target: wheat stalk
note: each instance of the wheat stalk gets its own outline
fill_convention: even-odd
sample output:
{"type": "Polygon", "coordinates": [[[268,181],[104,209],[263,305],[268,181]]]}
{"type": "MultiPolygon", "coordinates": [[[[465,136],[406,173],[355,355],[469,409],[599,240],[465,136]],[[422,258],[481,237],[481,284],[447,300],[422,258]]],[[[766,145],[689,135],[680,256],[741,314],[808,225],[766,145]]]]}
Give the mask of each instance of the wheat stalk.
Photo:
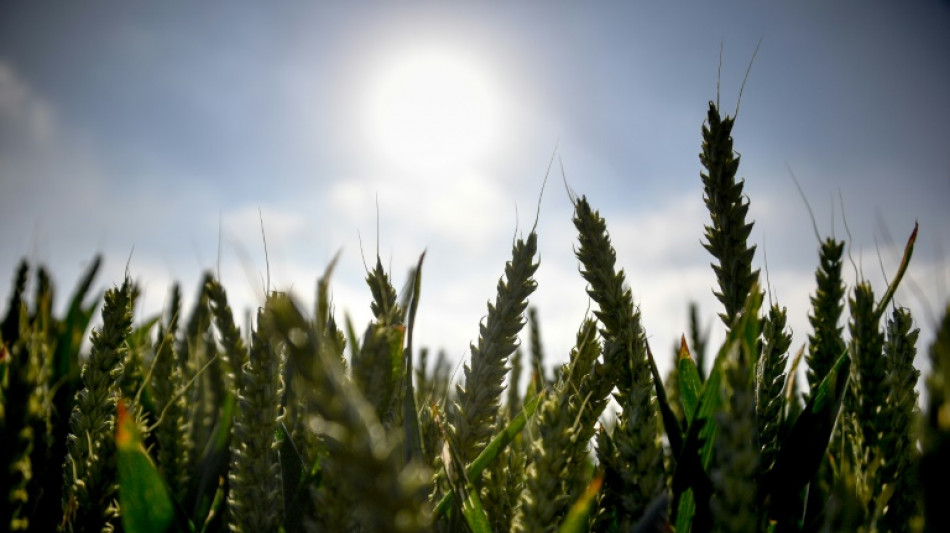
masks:
{"type": "Polygon", "coordinates": [[[896,307],[887,323],[887,335],[884,350],[886,366],[887,401],[880,408],[884,417],[888,420],[888,431],[883,433],[880,445],[884,461],[882,466],[881,478],[888,488],[894,488],[883,512],[881,528],[888,531],[910,531],[912,518],[918,516],[920,510],[919,497],[915,488],[919,486],[914,467],[919,458],[913,433],[917,407],[917,395],[915,388],[920,373],[914,366],[919,329],[912,329],[912,317],[907,309],[896,307]]]}
{"type": "Polygon", "coordinates": [[[842,335],[843,327],[838,326],[843,310],[843,301],[845,288],[841,275],[844,242],[828,238],[822,243],[819,253],[820,263],[815,275],[817,287],[814,295],[810,297],[812,308],[808,318],[814,331],[809,335],[809,348],[806,356],[809,397],[843,352],[846,346],[842,335]]]}
{"type": "Polygon", "coordinates": [[[571,197],[575,207],[574,224],[577,229],[580,246],[575,252],[582,265],[581,274],[589,284],[588,293],[600,308],[593,312],[602,325],[601,334],[604,340],[604,371],[590,396],[597,401],[607,396],[615,383],[619,392],[616,398],[622,409],[618,425],[612,433],[599,432],[597,455],[605,474],[597,526],[599,530],[616,521],[622,527],[631,527],[655,497],[664,490],[663,454],[659,441],[657,409],[651,373],[646,354],[645,335],[641,326],[639,310],[634,309],[631,291],[627,288],[623,271],[616,269],[616,253],[611,244],[604,219],[591,208],[586,197],[571,197]]]}
{"type": "Polygon", "coordinates": [[[117,515],[114,446],[113,436],[116,405],[117,381],[123,370],[122,363],[125,352],[124,341],[131,331],[132,314],[131,305],[132,288],[130,280],[127,276],[121,288],[113,288],[106,293],[102,316],[103,324],[101,329],[94,331],[91,337],[92,349],[82,372],[83,389],[77,394],[70,422],[71,433],[67,442],[68,452],[64,466],[64,490],[63,494],[64,528],[69,531],[87,531],[111,528],[117,515]]]}
{"type": "Polygon", "coordinates": [[[752,271],[752,261],[756,246],[746,244],[754,224],[745,222],[749,204],[742,196],[744,181],[735,181],[740,159],[733,149],[732,128],[734,124],[734,117],[721,118],[716,105],[710,101],[706,121],[702,130],[703,140],[700,160],[706,171],[701,174],[704,187],[704,199],[711,216],[711,225],[706,226],[706,241],[703,245],[719,262],[713,265],[720,289],[715,294],[725,308],[725,313],[720,315],[727,328],[731,328],[734,321],[745,303],[747,295],[758,278],[758,270],[752,271]]]}
{"type": "Polygon", "coordinates": [[[533,232],[524,240],[520,239],[513,245],[512,258],[506,265],[504,278],[498,281],[495,303],[488,303],[488,316],[481,325],[478,345],[471,345],[471,362],[464,367],[465,385],[457,385],[458,400],[451,412],[451,426],[456,450],[462,463],[467,464],[477,456],[496,432],[496,421],[508,358],[516,349],[518,335],[525,323],[524,314],[529,296],[537,286],[533,276],[538,266],[534,259],[537,252],[537,235],[533,232]]]}
{"type": "Polygon", "coordinates": [[[258,331],[252,333],[251,347],[240,367],[238,397],[231,442],[231,461],[229,473],[230,490],[228,499],[230,530],[236,532],[276,531],[283,518],[283,503],[277,447],[274,437],[280,422],[280,405],[282,389],[279,348],[261,317],[267,311],[259,311],[258,316],[258,331]]]}
{"type": "Polygon", "coordinates": [[[788,351],[791,344],[791,334],[786,330],[787,310],[776,305],[772,305],[762,327],[762,352],[759,359],[756,396],[756,414],[759,442],[761,446],[761,468],[760,477],[765,474],[772,466],[780,444],[780,431],[783,420],[784,404],[784,392],[786,381],[785,369],[787,365],[788,351]]]}

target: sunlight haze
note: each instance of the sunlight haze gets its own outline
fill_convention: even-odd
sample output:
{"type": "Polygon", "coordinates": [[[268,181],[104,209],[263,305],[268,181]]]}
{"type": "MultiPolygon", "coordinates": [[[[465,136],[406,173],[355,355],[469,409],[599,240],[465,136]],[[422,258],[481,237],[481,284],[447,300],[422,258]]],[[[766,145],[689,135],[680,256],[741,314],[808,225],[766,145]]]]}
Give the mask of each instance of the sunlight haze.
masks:
{"type": "Polygon", "coordinates": [[[467,357],[516,238],[527,234],[537,220],[540,266],[531,305],[537,307],[549,365],[564,362],[590,304],[574,253],[576,238],[566,186],[587,197],[604,217],[660,367],[667,368],[672,347],[688,327],[688,304],[695,300],[715,342],[723,337],[710,256],[700,244],[709,216],[704,207],[698,153],[709,100],[719,100],[724,113],[732,114],[754,50],[762,43],[745,85],[734,134],[757,247],[755,260],[773,300],[787,307],[795,350],[805,342],[819,246],[808,211],[788,171],[793,170],[814,213],[819,234],[850,240],[844,280],[870,279],[879,295],[895,271],[915,221],[921,223],[915,256],[895,301],[913,310],[924,355],[936,320],[950,297],[950,128],[950,6],[935,0],[918,2],[806,2],[770,6],[740,2],[483,4],[420,2],[228,4],[98,2],[92,5],[1,2],[0,17],[0,300],[6,304],[15,267],[22,257],[51,269],[61,307],[82,270],[98,251],[106,257],[97,288],[118,285],[126,268],[145,290],[137,320],[160,312],[173,282],[181,283],[186,306],[192,305],[203,271],[219,272],[239,317],[261,303],[268,271],[272,285],[312,305],[317,279],[337,253],[341,254],[331,285],[336,312],[361,330],[371,318],[364,269],[379,256],[401,290],[409,270],[426,250],[417,343],[446,351],[454,362],[467,357]],[[551,155],[555,163],[541,195],[551,155]]]}

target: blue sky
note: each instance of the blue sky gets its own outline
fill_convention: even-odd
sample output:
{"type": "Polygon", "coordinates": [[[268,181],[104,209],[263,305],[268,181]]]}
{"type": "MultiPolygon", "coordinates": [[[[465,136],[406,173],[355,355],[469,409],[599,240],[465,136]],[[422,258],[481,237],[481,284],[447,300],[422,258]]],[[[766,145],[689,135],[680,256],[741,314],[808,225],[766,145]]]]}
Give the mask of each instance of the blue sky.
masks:
{"type": "MultiPolygon", "coordinates": [[[[272,285],[312,302],[316,279],[336,252],[343,250],[332,286],[338,313],[348,312],[359,328],[370,319],[361,253],[370,263],[377,249],[399,284],[423,250],[427,251],[417,339],[458,359],[466,355],[517,234],[532,226],[544,175],[555,145],[570,185],[604,214],[655,352],[665,353],[687,326],[687,304],[693,299],[719,339],[710,258],[700,244],[705,214],[699,171],[700,130],[709,100],[719,99],[724,111],[733,113],[745,70],[759,40],[763,39],[745,88],[734,134],[755,226],[756,265],[768,270],[775,300],[788,307],[796,348],[805,340],[818,246],[807,211],[787,171],[793,168],[814,211],[821,235],[852,236],[846,278],[852,285],[859,271],[882,292],[916,219],[922,225],[915,258],[897,301],[911,308],[922,331],[922,352],[932,336],[932,322],[950,297],[950,210],[950,4],[933,0],[917,2],[803,2],[782,6],[737,2],[469,5],[428,2],[370,3],[191,4],[178,1],[145,6],[114,2],[79,5],[2,2],[0,19],[0,298],[6,301],[14,267],[23,255],[51,267],[63,301],[84,266],[98,250],[107,257],[101,287],[119,283],[126,264],[146,290],[141,317],[161,309],[169,283],[179,280],[190,303],[203,270],[218,268],[235,306],[248,309],[260,300],[266,270],[259,216],[266,232],[272,285]],[[400,130],[405,114],[434,114],[420,131],[400,130]],[[423,95],[402,115],[388,113],[414,91],[423,95]],[[427,76],[428,89],[412,84],[415,76],[427,76]]],[[[574,259],[570,204],[556,167],[539,205],[539,287],[531,304],[538,306],[548,357],[564,361],[589,303],[574,259]]]]}

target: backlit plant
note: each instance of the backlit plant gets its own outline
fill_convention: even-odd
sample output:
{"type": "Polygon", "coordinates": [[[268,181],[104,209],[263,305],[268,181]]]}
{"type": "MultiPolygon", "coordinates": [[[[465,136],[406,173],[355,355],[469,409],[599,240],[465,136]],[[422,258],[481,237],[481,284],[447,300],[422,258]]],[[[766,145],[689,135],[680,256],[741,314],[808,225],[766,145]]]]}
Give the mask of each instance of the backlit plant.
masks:
{"type": "Polygon", "coordinates": [[[665,381],[657,366],[634,294],[648,280],[630,279],[618,265],[607,222],[585,197],[569,190],[577,239],[574,250],[594,311],[578,325],[575,344],[554,371],[545,367],[537,310],[530,303],[539,264],[537,228],[515,241],[457,383],[444,356],[412,345],[421,298],[424,257],[415,265],[401,294],[379,260],[366,274],[373,320],[362,330],[334,315],[329,297],[335,260],[319,280],[316,307],[311,314],[285,293],[272,290],[248,330],[237,327],[224,286],[210,274],[203,278],[194,307],[185,313],[177,285],[164,315],[133,324],[137,289],[129,277],[99,296],[90,291],[101,261],[94,259],[62,316],[53,313],[53,286],[46,271],[19,264],[0,336],[0,531],[355,531],[555,531],[948,531],[949,515],[940,505],[950,465],[950,307],[928,349],[927,403],[918,408],[917,331],[909,311],[892,303],[913,251],[917,230],[910,237],[898,272],[882,297],[861,279],[849,288],[841,277],[843,242],[830,238],[820,242],[807,346],[791,355],[787,310],[764,293],[754,259],[749,211],[732,136],[733,120],[710,101],[702,132],[700,180],[709,217],[702,246],[712,255],[725,342],[712,347],[694,306],[665,381]],[[87,332],[98,308],[103,325],[87,332]],[[805,381],[801,384],[794,369],[803,360],[805,381]],[[88,354],[79,349],[87,334],[91,341],[88,354]]]}

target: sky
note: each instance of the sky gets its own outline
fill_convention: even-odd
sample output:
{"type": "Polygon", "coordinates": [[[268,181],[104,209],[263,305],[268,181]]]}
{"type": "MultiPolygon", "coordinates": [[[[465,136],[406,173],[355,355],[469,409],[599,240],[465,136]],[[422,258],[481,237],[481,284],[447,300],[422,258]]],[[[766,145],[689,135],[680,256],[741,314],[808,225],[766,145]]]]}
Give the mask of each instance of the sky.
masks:
{"type": "Polygon", "coordinates": [[[237,311],[259,306],[266,287],[289,291],[311,307],[317,279],[337,253],[341,254],[330,286],[338,319],[348,316],[360,331],[371,318],[364,270],[379,256],[400,289],[421,254],[426,251],[416,341],[459,362],[467,356],[515,240],[537,223],[540,265],[531,305],[537,308],[548,363],[566,362],[577,329],[591,308],[573,251],[577,243],[567,188],[585,196],[604,218],[661,368],[668,368],[670,348],[688,328],[688,304],[695,301],[715,343],[723,337],[710,255],[701,247],[705,212],[698,154],[709,101],[738,118],[733,132],[754,226],[755,266],[767,275],[770,300],[787,307],[795,351],[806,339],[820,234],[848,240],[847,285],[866,278],[882,295],[916,220],[921,226],[914,257],[896,302],[911,309],[921,333],[918,366],[926,370],[926,348],[950,296],[950,1],[797,3],[779,5],[747,2],[513,3],[409,2],[149,3],[0,2],[0,301],[5,308],[16,266],[22,257],[51,269],[61,306],[96,252],[105,255],[98,289],[119,285],[126,269],[145,291],[136,319],[161,312],[171,284],[178,281],[190,306],[204,271],[219,274],[237,311]]]}

